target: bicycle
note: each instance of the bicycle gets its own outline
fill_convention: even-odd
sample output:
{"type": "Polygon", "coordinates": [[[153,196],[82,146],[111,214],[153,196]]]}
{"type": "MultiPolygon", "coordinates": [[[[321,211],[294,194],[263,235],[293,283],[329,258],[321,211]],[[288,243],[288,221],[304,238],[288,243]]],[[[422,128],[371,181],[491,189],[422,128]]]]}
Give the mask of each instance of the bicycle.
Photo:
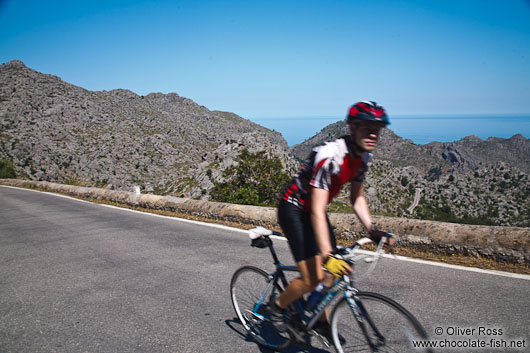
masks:
{"type": "MultiPolygon", "coordinates": [[[[410,351],[433,352],[429,349],[414,350],[413,341],[427,340],[426,331],[412,314],[395,301],[380,294],[360,291],[355,285],[354,271],[350,274],[336,279],[332,287],[325,289],[323,296],[313,309],[307,311],[305,297],[290,305],[287,316],[287,333],[282,333],[276,330],[269,319],[269,305],[275,300],[288,284],[285,272],[298,272],[297,266],[282,265],[279,260],[271,239],[272,235],[281,236],[281,233],[259,227],[249,231],[251,246],[259,248],[269,248],[276,270],[270,274],[255,266],[244,266],[235,271],[231,281],[231,299],[238,318],[245,329],[256,342],[265,347],[277,351],[284,350],[293,343],[306,347],[311,345],[312,338],[316,337],[328,348],[333,344],[337,352],[406,352],[410,351]],[[330,320],[333,342],[330,342],[315,329],[318,319],[329,305],[330,309],[330,320]]],[[[370,255],[358,254],[358,250],[364,245],[372,241],[367,238],[362,238],[351,247],[339,247],[336,256],[340,256],[354,268],[355,263],[370,255]]],[[[383,245],[386,240],[383,236],[372,259],[372,265],[368,271],[372,271],[383,251],[383,245]]]]}

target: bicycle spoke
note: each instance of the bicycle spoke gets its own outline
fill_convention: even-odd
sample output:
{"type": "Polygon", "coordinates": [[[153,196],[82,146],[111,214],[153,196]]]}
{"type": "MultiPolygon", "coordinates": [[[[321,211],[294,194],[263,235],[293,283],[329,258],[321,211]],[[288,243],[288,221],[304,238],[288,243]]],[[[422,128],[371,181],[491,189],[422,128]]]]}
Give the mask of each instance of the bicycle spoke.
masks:
{"type": "Polygon", "coordinates": [[[335,339],[335,345],[339,353],[352,352],[406,352],[410,351],[421,352],[428,352],[428,350],[414,350],[412,341],[426,339],[425,331],[413,316],[405,309],[390,299],[374,293],[367,293],[359,292],[356,297],[354,308],[362,319],[362,324],[357,320],[346,300],[341,300],[333,310],[331,314],[332,330],[344,338],[344,342],[339,342],[335,339]],[[361,324],[366,328],[366,335],[361,328],[361,324]],[[375,348],[371,347],[370,342],[375,348]]]}
{"type": "Polygon", "coordinates": [[[268,318],[269,303],[268,303],[272,289],[280,291],[278,286],[269,287],[269,278],[267,273],[255,267],[247,266],[237,270],[232,279],[231,286],[232,302],[237,315],[243,326],[249,333],[251,337],[263,346],[276,350],[281,350],[287,347],[290,343],[289,337],[285,337],[276,330],[268,318]],[[262,300],[259,308],[256,311],[256,304],[262,300]]]}

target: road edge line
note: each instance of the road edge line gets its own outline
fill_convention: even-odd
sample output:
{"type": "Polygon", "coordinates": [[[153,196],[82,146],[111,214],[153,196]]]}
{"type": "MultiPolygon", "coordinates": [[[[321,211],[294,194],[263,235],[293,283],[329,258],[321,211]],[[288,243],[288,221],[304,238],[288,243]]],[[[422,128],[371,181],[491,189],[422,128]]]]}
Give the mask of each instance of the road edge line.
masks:
{"type": "MultiPolygon", "coordinates": [[[[212,222],[212,223],[187,219],[173,216],[167,216],[149,212],[145,212],[117,206],[98,203],[90,201],[84,200],[69,196],[50,192],[4,185],[0,185],[0,187],[10,188],[37,192],[65,198],[73,200],[111,208],[138,213],[144,215],[154,216],[193,224],[211,227],[231,231],[248,234],[248,230],[228,226],[212,222]]],[[[443,263],[419,259],[411,258],[399,255],[383,254],[382,257],[398,260],[454,269],[472,272],[495,275],[517,279],[530,280],[530,275],[483,269],[443,263]]],[[[357,250],[361,253],[370,255],[374,255],[374,252],[366,250],[357,250]]],[[[271,236],[271,238],[279,240],[287,241],[286,237],[275,236],[271,236]]]]}

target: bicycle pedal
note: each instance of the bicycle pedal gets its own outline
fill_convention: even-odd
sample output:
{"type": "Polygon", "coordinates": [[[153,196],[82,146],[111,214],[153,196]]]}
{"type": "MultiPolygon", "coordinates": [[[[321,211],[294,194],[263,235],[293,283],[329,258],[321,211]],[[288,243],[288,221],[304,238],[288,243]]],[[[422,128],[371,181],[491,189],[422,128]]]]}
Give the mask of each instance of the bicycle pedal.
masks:
{"type": "Polygon", "coordinates": [[[304,333],[299,331],[290,324],[288,323],[286,323],[286,328],[289,333],[294,339],[297,343],[306,343],[306,339],[304,337],[304,333]]]}

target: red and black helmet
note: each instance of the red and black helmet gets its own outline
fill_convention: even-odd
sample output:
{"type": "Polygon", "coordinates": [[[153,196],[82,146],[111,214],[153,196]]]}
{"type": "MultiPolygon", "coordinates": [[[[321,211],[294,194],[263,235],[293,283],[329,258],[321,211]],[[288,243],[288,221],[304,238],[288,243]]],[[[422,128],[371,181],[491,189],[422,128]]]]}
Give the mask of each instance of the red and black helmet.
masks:
{"type": "Polygon", "coordinates": [[[371,101],[361,101],[350,107],[346,120],[353,123],[361,121],[370,121],[380,123],[385,126],[390,124],[388,117],[384,108],[375,102],[371,101]]]}

